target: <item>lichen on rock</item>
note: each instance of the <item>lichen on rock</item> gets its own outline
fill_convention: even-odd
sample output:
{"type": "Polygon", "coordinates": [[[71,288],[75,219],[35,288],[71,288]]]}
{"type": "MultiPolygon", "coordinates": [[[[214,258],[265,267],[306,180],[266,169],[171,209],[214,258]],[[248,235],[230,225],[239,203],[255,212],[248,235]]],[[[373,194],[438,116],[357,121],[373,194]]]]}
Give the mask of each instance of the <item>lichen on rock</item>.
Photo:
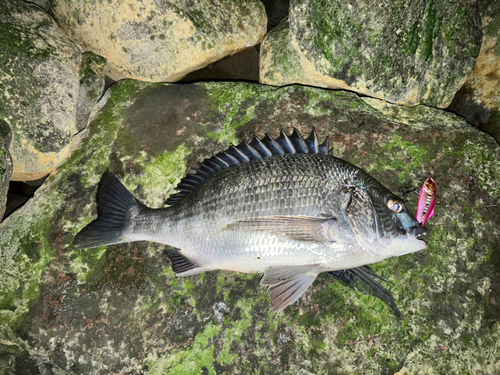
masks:
{"type": "Polygon", "coordinates": [[[12,180],[35,180],[45,176],[65,160],[70,153],[72,138],[77,131],[75,120],[80,87],[79,76],[81,56],[77,48],[49,15],[36,5],[26,3],[22,1],[7,0],[0,3],[0,102],[0,118],[6,121],[12,129],[12,139],[10,150],[14,165],[12,180]]]}
{"type": "Polygon", "coordinates": [[[52,10],[63,28],[68,32],[74,42],[84,51],[91,51],[106,58],[108,62],[107,74],[115,80],[131,78],[147,81],[161,81],[174,82],[191,72],[202,68],[225,57],[258,44],[265,34],[267,19],[263,4],[256,0],[218,0],[210,2],[180,1],[164,1],[146,0],[141,2],[112,0],[104,2],[99,0],[85,1],[52,0],[52,10]]]}

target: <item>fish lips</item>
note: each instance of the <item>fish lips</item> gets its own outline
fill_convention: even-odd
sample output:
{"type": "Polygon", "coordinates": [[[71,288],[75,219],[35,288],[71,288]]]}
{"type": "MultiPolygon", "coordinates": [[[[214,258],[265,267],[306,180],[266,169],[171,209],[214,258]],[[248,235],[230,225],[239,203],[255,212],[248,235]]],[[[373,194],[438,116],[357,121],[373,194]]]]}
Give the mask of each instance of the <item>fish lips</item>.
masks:
{"type": "Polygon", "coordinates": [[[408,228],[407,229],[407,235],[403,237],[405,238],[406,246],[402,247],[398,252],[397,250],[397,256],[403,255],[411,253],[425,249],[427,245],[425,241],[419,238],[427,234],[427,229],[421,226],[413,226],[408,228]]]}
{"type": "Polygon", "coordinates": [[[425,227],[421,226],[415,226],[408,228],[408,233],[415,236],[418,240],[419,238],[419,237],[424,235],[427,234],[427,230],[425,227]]]}

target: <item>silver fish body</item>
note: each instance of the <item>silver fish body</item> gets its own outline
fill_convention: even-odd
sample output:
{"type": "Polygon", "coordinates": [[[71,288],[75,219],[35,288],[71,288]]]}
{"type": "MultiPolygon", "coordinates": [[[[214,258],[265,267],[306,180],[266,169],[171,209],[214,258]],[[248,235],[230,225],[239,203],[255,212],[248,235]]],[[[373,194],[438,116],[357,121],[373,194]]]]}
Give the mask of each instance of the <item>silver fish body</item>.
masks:
{"type": "MultiPolygon", "coordinates": [[[[282,154],[272,153],[272,138],[268,137],[261,146],[269,151],[250,147],[259,154],[252,159],[240,161],[221,169],[207,163],[194,175],[187,175],[180,185],[184,190],[169,208],[149,209],[138,201],[110,173],[104,176],[98,199],[100,208],[99,218],[77,235],[75,242],[83,248],[114,243],[146,240],[166,244],[180,250],[170,253],[175,273],[185,276],[216,269],[265,274],[260,284],[270,286],[273,311],[279,311],[297,300],[320,272],[350,269],[377,262],[389,257],[425,249],[425,242],[416,238],[426,231],[408,212],[399,199],[363,170],[345,161],[319,151],[316,142],[306,142],[295,132],[290,138],[281,133],[282,154]],[[108,215],[112,222],[121,222],[115,235],[99,233],[99,220],[105,220],[108,215]],[[297,138],[308,153],[297,153],[297,147],[287,149],[287,145],[297,144],[297,138]],[[112,208],[117,205],[113,200],[119,200],[120,214],[112,208]],[[195,176],[200,180],[196,187],[195,176]]],[[[312,133],[308,140],[317,138],[312,133]]]]}

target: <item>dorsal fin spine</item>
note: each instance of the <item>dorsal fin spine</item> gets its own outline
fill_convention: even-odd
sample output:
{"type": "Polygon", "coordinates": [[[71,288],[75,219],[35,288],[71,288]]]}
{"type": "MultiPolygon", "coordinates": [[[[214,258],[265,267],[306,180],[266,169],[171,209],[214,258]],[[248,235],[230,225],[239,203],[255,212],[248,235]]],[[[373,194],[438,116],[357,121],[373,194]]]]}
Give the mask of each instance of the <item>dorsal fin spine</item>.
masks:
{"type": "Polygon", "coordinates": [[[284,130],[280,130],[280,135],[276,140],[280,145],[286,153],[288,153],[292,154],[296,153],[295,147],[292,142],[289,138],[283,131],[284,130]]]}
{"type": "Polygon", "coordinates": [[[304,139],[295,128],[291,135],[287,136],[283,130],[280,130],[280,135],[275,139],[267,134],[261,139],[254,137],[250,143],[242,142],[236,146],[230,146],[227,150],[223,151],[200,163],[199,168],[193,168],[195,174],[187,174],[178,185],[178,193],[172,195],[165,203],[171,205],[179,201],[192,191],[197,188],[213,175],[218,173],[225,169],[245,163],[253,160],[260,159],[277,155],[301,153],[322,154],[327,155],[330,153],[328,136],[320,145],[314,128],[308,138],[304,139]]]}
{"type": "Polygon", "coordinates": [[[289,137],[293,144],[297,153],[309,153],[309,149],[306,143],[303,138],[295,128],[294,129],[290,137],[289,137]]]}
{"type": "Polygon", "coordinates": [[[250,161],[250,158],[242,152],[239,148],[241,144],[237,146],[239,147],[231,146],[228,150],[230,154],[231,155],[241,163],[242,163],[250,161]]]}
{"type": "Polygon", "coordinates": [[[319,144],[316,133],[313,128],[308,138],[305,140],[308,146],[310,154],[311,153],[319,153],[319,144]]]}
{"type": "Polygon", "coordinates": [[[266,146],[272,153],[274,155],[281,155],[285,154],[285,152],[281,146],[268,134],[266,134],[262,141],[266,146]]]}

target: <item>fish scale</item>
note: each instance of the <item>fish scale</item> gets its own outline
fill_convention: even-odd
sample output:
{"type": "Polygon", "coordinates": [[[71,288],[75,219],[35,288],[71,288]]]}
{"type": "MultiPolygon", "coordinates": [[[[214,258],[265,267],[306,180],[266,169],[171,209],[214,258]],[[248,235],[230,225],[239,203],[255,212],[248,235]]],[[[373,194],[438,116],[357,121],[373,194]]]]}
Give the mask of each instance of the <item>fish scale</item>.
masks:
{"type": "Polygon", "coordinates": [[[76,236],[75,243],[83,248],[132,241],[152,241],[169,245],[177,249],[169,252],[174,270],[178,275],[186,276],[217,269],[251,273],[263,273],[262,285],[269,286],[272,311],[278,311],[296,301],[320,273],[357,268],[355,272],[342,271],[341,278],[346,281],[358,277],[373,290],[376,284],[369,272],[360,267],[393,256],[425,249],[425,243],[416,237],[426,231],[408,212],[400,200],[363,170],[345,161],[329,155],[325,143],[319,144],[315,132],[304,140],[296,130],[289,138],[283,131],[276,140],[269,136],[233,147],[207,160],[180,182],[178,192],[168,199],[169,207],[154,209],[148,208],[131,195],[116,177],[108,173],[104,175],[98,193],[98,218],[76,236]]]}

